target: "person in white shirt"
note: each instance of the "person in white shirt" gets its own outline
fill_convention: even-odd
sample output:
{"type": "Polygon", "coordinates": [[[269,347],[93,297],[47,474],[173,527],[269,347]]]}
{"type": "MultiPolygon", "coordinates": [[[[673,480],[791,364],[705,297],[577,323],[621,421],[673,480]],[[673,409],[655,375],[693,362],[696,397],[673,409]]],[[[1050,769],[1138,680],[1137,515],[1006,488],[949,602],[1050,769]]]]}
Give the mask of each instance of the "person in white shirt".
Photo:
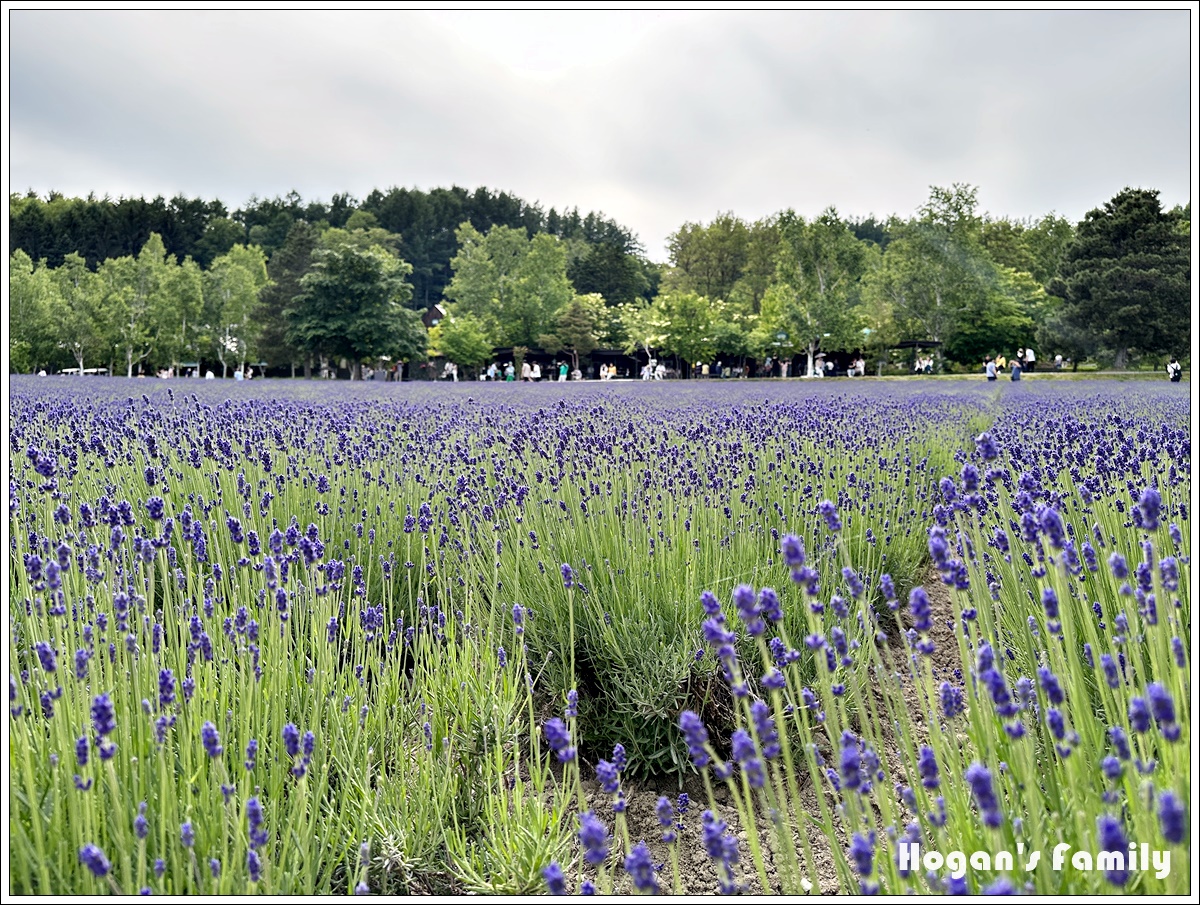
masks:
{"type": "Polygon", "coordinates": [[[1036,360],[1034,350],[1030,347],[1025,348],[1025,354],[1026,370],[1031,372],[1035,370],[1035,366],[1036,360]]]}

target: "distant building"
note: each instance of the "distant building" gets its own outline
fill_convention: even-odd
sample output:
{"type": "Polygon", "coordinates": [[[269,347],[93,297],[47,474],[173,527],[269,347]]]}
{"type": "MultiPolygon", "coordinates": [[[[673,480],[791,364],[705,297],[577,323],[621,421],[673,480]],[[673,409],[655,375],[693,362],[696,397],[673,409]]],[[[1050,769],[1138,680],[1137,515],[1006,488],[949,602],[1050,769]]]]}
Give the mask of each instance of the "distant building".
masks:
{"type": "Polygon", "coordinates": [[[430,329],[435,326],[446,317],[446,312],[440,304],[435,304],[424,313],[422,319],[426,329],[430,329]]]}

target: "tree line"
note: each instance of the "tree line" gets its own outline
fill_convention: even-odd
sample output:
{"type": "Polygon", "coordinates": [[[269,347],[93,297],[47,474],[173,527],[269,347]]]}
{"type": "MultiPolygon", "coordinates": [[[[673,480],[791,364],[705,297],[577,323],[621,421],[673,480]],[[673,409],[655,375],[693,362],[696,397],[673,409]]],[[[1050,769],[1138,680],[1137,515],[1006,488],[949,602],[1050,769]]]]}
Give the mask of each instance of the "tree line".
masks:
{"type": "Polygon", "coordinates": [[[631,301],[658,272],[642,257],[643,249],[632,232],[601,213],[546,209],[505,192],[480,187],[472,191],[456,186],[427,191],[411,188],[376,189],[360,202],[348,194],[334,195],[330,202],[306,201],[296,192],[272,199],[251,198],[244,207],[231,211],[220,201],[185,198],[70,198],[54,192],[44,199],[33,192],[10,195],[10,254],[20,248],[34,261],[45,260],[50,268],[60,267],[69,253],[79,254],[93,271],[106,259],[137,255],[152,233],[159,234],[167,253],[181,261],[189,257],[204,269],[236,244],[257,245],[269,259],[283,246],[292,227],[302,220],[322,230],[333,228],[379,227],[397,236],[395,251],[414,268],[408,280],[413,287],[412,306],[423,310],[440,301],[450,275],[449,262],[457,251],[455,232],[464,221],[485,232],[497,225],[526,230],[530,234],[545,232],[569,243],[573,280],[618,302],[631,301]]]}
{"type": "Polygon", "coordinates": [[[215,359],[224,370],[254,362],[309,371],[316,360],[345,359],[351,368],[382,357],[407,362],[438,354],[469,368],[483,365],[497,349],[541,349],[578,359],[601,347],[673,356],[688,363],[798,357],[810,369],[819,351],[858,350],[877,356],[901,343],[925,343],[953,362],[969,365],[1029,345],[1076,360],[1106,355],[1122,368],[1133,356],[1187,352],[1190,206],[1164,211],[1154,190],[1126,189],[1075,225],[1054,214],[1029,222],[980,213],[976,187],[932,187],[928,201],[909,219],[843,218],[833,207],[810,219],[788,210],[752,223],[725,212],[708,223],[685,223],[669,237],[667,264],[649,263],[634,235],[601,215],[549,212],[503,193],[453,189],[375,191],[361,204],[346,196],[307,205],[297,196],[251,203],[230,217],[219,203],[104,201],[12,196],[10,361],[14,371],[97,363],[117,373],[215,359]],[[105,222],[105,210],[126,227],[99,233],[121,253],[100,257],[101,239],[82,241],[84,223],[105,222]],[[427,336],[417,312],[441,304],[446,315],[427,336]],[[155,224],[135,250],[124,245],[155,224]]]}
{"type": "Polygon", "coordinates": [[[857,351],[881,359],[900,344],[923,344],[953,364],[980,367],[987,356],[1035,346],[1047,357],[1060,354],[1075,362],[1099,355],[1124,368],[1132,355],[1185,354],[1189,345],[1190,207],[1164,211],[1154,190],[1126,189],[1075,225],[1054,213],[1030,222],[982,214],[974,186],[932,187],[929,198],[911,219],[847,219],[831,208],[810,219],[789,210],[751,223],[725,212],[708,223],[685,223],[668,238],[669,262],[662,269],[657,293],[621,302],[573,288],[555,259],[554,242],[497,226],[485,234],[464,223],[445,292],[448,317],[433,331],[434,350],[468,367],[482,364],[495,348],[565,350],[576,359],[599,347],[670,356],[688,364],[795,358],[810,374],[821,351],[857,351]]]}

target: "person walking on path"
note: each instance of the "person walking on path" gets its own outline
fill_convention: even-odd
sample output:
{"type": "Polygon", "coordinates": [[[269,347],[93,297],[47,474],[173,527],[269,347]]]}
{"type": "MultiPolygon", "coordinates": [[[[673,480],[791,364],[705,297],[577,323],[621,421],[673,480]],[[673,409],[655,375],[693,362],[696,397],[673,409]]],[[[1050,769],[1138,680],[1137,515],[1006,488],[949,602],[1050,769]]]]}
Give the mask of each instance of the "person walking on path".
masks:
{"type": "Polygon", "coordinates": [[[1166,368],[1167,374],[1171,382],[1176,383],[1181,382],[1182,369],[1175,356],[1172,357],[1166,368]]]}
{"type": "Polygon", "coordinates": [[[1036,362],[1034,350],[1030,347],[1026,347],[1025,352],[1025,363],[1026,369],[1032,372],[1034,371],[1036,362]]]}
{"type": "Polygon", "coordinates": [[[989,382],[993,382],[997,380],[997,371],[994,359],[989,356],[985,364],[985,371],[986,377],[989,382]]]}

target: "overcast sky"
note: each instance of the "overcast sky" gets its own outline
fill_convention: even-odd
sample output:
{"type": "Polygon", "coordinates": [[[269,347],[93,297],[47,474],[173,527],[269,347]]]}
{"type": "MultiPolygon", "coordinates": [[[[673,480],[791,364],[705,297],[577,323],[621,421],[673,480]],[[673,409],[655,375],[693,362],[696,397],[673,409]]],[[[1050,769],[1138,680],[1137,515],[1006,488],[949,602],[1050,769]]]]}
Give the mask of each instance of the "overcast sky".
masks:
{"type": "Polygon", "coordinates": [[[1159,189],[1166,207],[1189,200],[1192,22],[1187,11],[807,12],[709,13],[625,12],[196,12],[16,11],[9,19],[10,188],[14,191],[216,197],[235,210],[252,195],[271,197],[295,189],[307,200],[347,192],[360,199],[375,188],[483,185],[552,207],[602,211],[638,234],[652,259],[665,260],[664,239],[686,221],[708,221],[724,210],[752,220],[789,207],[808,215],[834,204],[844,215],[911,215],[935,185],[977,185],[982,208],[995,215],[1034,218],[1053,210],[1076,221],[1128,185],[1159,189]]]}

